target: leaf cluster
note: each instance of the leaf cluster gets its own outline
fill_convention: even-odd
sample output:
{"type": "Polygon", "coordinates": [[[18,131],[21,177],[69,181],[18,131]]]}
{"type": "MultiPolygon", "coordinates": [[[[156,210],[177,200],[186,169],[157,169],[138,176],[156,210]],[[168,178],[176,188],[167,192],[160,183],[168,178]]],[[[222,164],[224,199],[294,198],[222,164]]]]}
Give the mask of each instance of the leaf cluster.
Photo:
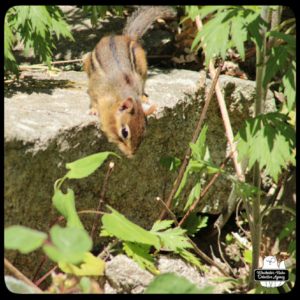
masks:
{"type": "Polygon", "coordinates": [[[214,174],[218,172],[222,172],[222,170],[213,164],[211,160],[208,148],[206,144],[206,138],[208,127],[207,125],[204,125],[195,143],[190,143],[191,153],[191,157],[187,166],[181,182],[176,193],[174,197],[175,201],[175,206],[179,205],[179,196],[185,187],[189,177],[193,174],[197,174],[198,179],[195,185],[191,190],[187,200],[185,204],[184,211],[187,211],[194,202],[200,195],[202,187],[201,186],[201,176],[204,174],[214,174]]]}
{"type": "Polygon", "coordinates": [[[98,276],[103,274],[104,268],[104,262],[90,253],[92,246],[92,241],[87,231],[85,230],[76,210],[74,191],[68,188],[66,193],[62,193],[61,186],[66,179],[78,179],[86,177],[91,174],[102,165],[109,155],[117,155],[111,152],[101,152],[82,158],[71,163],[67,163],[66,166],[69,170],[63,178],[57,180],[54,185],[54,194],[52,198],[53,205],[66,220],[66,227],[55,225],[50,229],[49,238],[45,233],[22,226],[11,226],[5,229],[5,249],[11,249],[18,250],[22,253],[29,253],[41,247],[47,256],[52,260],[58,263],[59,267],[66,273],[70,273],[79,276],[98,276]]]}
{"type": "Polygon", "coordinates": [[[193,247],[189,242],[187,236],[185,235],[186,230],[178,227],[170,228],[174,221],[170,220],[156,221],[150,231],[146,230],[130,221],[124,216],[111,207],[107,206],[111,210],[111,214],[105,214],[102,218],[102,227],[101,236],[105,236],[116,237],[122,241],[123,249],[127,255],[136,261],[140,267],[147,269],[154,274],[158,274],[158,270],[155,266],[154,259],[154,254],[151,253],[151,249],[154,248],[156,253],[159,251],[166,251],[175,253],[179,255],[189,262],[200,268],[201,266],[200,262],[192,253],[187,250],[193,247]]]}
{"type": "Polygon", "coordinates": [[[264,23],[260,16],[260,11],[259,7],[253,6],[203,6],[201,7],[193,6],[187,8],[187,16],[193,20],[198,14],[203,19],[207,18],[202,30],[198,32],[192,44],[192,50],[198,51],[200,47],[205,48],[205,64],[208,66],[209,61],[215,57],[220,56],[225,59],[228,48],[235,48],[243,60],[245,57],[245,51],[244,42],[250,39],[250,34],[261,44],[261,39],[259,33],[259,27],[264,23]]]}
{"type": "Polygon", "coordinates": [[[30,6],[14,6],[7,11],[5,18],[5,24],[4,59],[5,57],[4,65],[5,71],[13,71],[15,74],[18,70],[16,60],[12,51],[13,47],[17,41],[24,43],[25,53],[29,51],[29,49],[33,49],[35,56],[39,58],[39,60],[50,65],[52,57],[52,49],[55,49],[55,41],[61,37],[67,38],[72,41],[74,40],[68,25],[64,19],[64,16],[61,10],[58,6],[30,6]]]}
{"type": "Polygon", "coordinates": [[[118,15],[119,15],[123,12],[124,8],[123,6],[115,6],[97,5],[84,5],[82,7],[84,14],[90,16],[91,23],[93,27],[96,27],[100,20],[102,18],[106,16],[108,11],[109,12],[118,15]]]}
{"type": "Polygon", "coordinates": [[[277,182],[280,173],[282,168],[286,168],[290,163],[295,165],[295,130],[288,122],[288,117],[280,113],[276,112],[258,116],[255,118],[246,120],[244,124],[239,131],[236,137],[239,160],[249,159],[248,168],[251,169],[256,161],[258,162],[260,170],[264,170],[267,175],[269,175],[277,182]]]}

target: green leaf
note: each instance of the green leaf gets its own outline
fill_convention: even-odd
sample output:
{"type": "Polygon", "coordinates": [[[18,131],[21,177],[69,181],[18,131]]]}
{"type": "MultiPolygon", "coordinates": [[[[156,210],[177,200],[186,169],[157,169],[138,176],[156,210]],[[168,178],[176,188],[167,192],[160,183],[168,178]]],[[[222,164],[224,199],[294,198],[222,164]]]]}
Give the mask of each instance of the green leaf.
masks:
{"type": "Polygon", "coordinates": [[[140,243],[153,246],[159,250],[160,248],[160,242],[157,236],[151,232],[150,232],[135,224],[130,221],[123,215],[118,212],[111,207],[107,205],[107,207],[113,212],[109,214],[104,214],[102,218],[102,229],[104,229],[106,233],[108,233],[120,239],[120,240],[137,243],[140,243]]]}
{"type": "Polygon", "coordinates": [[[152,232],[156,232],[170,228],[171,226],[174,222],[173,220],[157,220],[153,225],[151,229],[152,232]]]}
{"type": "Polygon", "coordinates": [[[266,86],[276,74],[284,68],[288,62],[287,58],[288,56],[288,52],[286,47],[284,46],[278,46],[280,47],[272,48],[268,62],[267,62],[265,74],[263,81],[263,85],[266,86]]]}
{"type": "Polygon", "coordinates": [[[282,168],[286,168],[290,164],[295,164],[294,150],[295,146],[295,130],[288,122],[288,118],[280,113],[277,112],[273,113],[268,113],[246,121],[239,131],[236,137],[239,157],[239,161],[243,161],[245,159],[249,159],[248,166],[250,170],[256,161],[259,163],[260,170],[265,169],[265,173],[273,178],[277,182],[280,173],[282,168]]]}
{"type": "Polygon", "coordinates": [[[295,233],[296,227],[296,220],[294,217],[292,220],[288,222],[280,233],[278,237],[279,241],[280,241],[289,236],[293,234],[294,231],[295,233]]]}
{"type": "Polygon", "coordinates": [[[201,19],[205,18],[208,14],[212,14],[213,12],[218,11],[218,12],[222,10],[230,8],[230,6],[220,6],[222,5],[214,6],[216,5],[211,6],[207,5],[206,7],[206,5],[201,7],[198,14],[200,15],[201,19]]]}
{"type": "MultiPolygon", "coordinates": [[[[219,168],[215,167],[210,161],[210,156],[208,147],[206,145],[206,138],[208,127],[205,123],[195,143],[190,143],[189,145],[192,151],[191,158],[186,168],[185,172],[178,188],[175,194],[174,199],[176,200],[179,196],[186,184],[187,180],[189,174],[195,173],[199,173],[207,171],[208,173],[212,173],[219,172],[219,168]]],[[[179,203],[178,199],[174,204],[175,208],[179,203]]],[[[189,196],[188,204],[192,200],[189,196]]],[[[185,209],[188,205],[187,203],[185,209]]],[[[191,197],[193,196],[190,194],[191,197]]]]}
{"type": "Polygon", "coordinates": [[[260,29],[263,23],[264,24],[265,24],[261,17],[260,16],[260,12],[256,12],[258,13],[250,14],[245,18],[245,21],[247,25],[247,29],[249,33],[250,36],[260,49],[262,46],[262,37],[260,33],[260,29]]]}
{"type": "Polygon", "coordinates": [[[142,269],[146,269],[150,271],[151,273],[155,274],[159,274],[159,270],[155,267],[153,257],[149,254],[150,246],[142,244],[127,242],[123,242],[123,249],[127,255],[133,259],[142,269]]]}
{"type": "Polygon", "coordinates": [[[107,158],[109,155],[113,155],[119,158],[121,158],[119,156],[112,152],[102,152],[100,153],[96,153],[70,163],[66,163],[66,168],[70,170],[66,175],[67,178],[72,179],[78,179],[86,177],[93,173],[94,171],[100,167],[107,158]]]}
{"type": "Polygon", "coordinates": [[[82,263],[78,266],[75,265],[70,263],[63,262],[59,262],[59,267],[63,272],[68,274],[72,274],[76,276],[102,276],[104,273],[105,266],[105,262],[101,259],[97,257],[95,257],[92,253],[88,252],[86,252],[83,257],[83,259],[82,263]]]}
{"type": "Polygon", "coordinates": [[[191,264],[196,266],[197,267],[201,270],[204,271],[203,265],[200,262],[199,258],[197,257],[193,254],[185,249],[180,249],[178,252],[178,253],[180,256],[191,264]]]}
{"type": "Polygon", "coordinates": [[[91,290],[91,286],[92,286],[90,278],[86,277],[82,277],[80,280],[79,284],[82,291],[82,293],[87,294],[89,294],[91,290]]]}
{"type": "Polygon", "coordinates": [[[9,291],[16,294],[36,294],[37,292],[38,291],[24,282],[11,276],[4,276],[6,286],[9,291]]]}
{"type": "Polygon", "coordinates": [[[207,124],[205,124],[202,129],[195,143],[194,144],[190,143],[190,147],[192,151],[192,155],[193,159],[198,160],[203,160],[204,158],[207,147],[206,144],[206,137],[208,128],[207,124]]]}
{"type": "Polygon", "coordinates": [[[181,160],[176,157],[169,156],[165,156],[161,158],[159,162],[160,162],[161,166],[162,165],[170,171],[174,171],[177,170],[181,163],[181,160]]]}
{"type": "Polygon", "coordinates": [[[212,293],[214,289],[212,286],[208,286],[201,289],[199,288],[184,277],[177,275],[173,273],[167,273],[160,275],[156,276],[153,280],[148,286],[144,292],[146,294],[208,294],[212,293]]]}
{"type": "Polygon", "coordinates": [[[291,65],[291,66],[284,75],[282,79],[283,84],[284,88],[284,95],[286,96],[287,100],[287,107],[289,111],[289,112],[293,110],[294,110],[296,102],[296,64],[294,61],[291,65]]]}
{"type": "Polygon", "coordinates": [[[245,25],[244,20],[241,15],[238,15],[237,17],[232,20],[231,29],[231,37],[233,44],[233,46],[235,46],[243,61],[245,58],[245,51],[244,44],[247,39],[247,30],[245,25]]]}
{"type": "Polygon", "coordinates": [[[74,192],[72,189],[68,189],[67,193],[65,194],[61,192],[62,191],[55,187],[55,191],[52,200],[52,202],[56,209],[66,218],[67,222],[67,227],[75,227],[79,228],[84,229],[84,227],[80,220],[76,210],[75,203],[75,199],[74,192]]]}
{"type": "MultiPolygon", "coordinates": [[[[190,172],[190,166],[189,166],[191,162],[192,161],[190,161],[185,171],[179,186],[174,196],[174,199],[178,198],[178,197],[182,191],[187,181],[189,170],[190,172]]],[[[179,202],[177,201],[176,200],[175,206],[177,206],[179,202]]]]}
{"type": "Polygon", "coordinates": [[[185,205],[184,210],[185,211],[187,211],[190,207],[200,195],[201,191],[201,186],[200,182],[197,182],[195,186],[192,189],[188,197],[188,199],[185,205]]]}
{"type": "Polygon", "coordinates": [[[161,242],[162,247],[170,251],[178,252],[180,249],[191,248],[192,248],[192,246],[189,242],[187,237],[184,235],[186,231],[184,229],[177,227],[174,228],[170,228],[162,232],[155,232],[155,233],[159,238],[161,242]]]}
{"type": "Polygon", "coordinates": [[[292,35],[277,31],[271,31],[270,33],[269,31],[269,36],[276,37],[277,39],[281,39],[287,43],[289,48],[296,49],[296,36],[292,35]]]}
{"type": "Polygon", "coordinates": [[[207,227],[208,216],[198,216],[197,213],[191,213],[184,223],[183,224],[183,228],[187,230],[187,234],[193,236],[194,236],[196,232],[197,232],[201,229],[207,227]]]}
{"type": "Polygon", "coordinates": [[[45,233],[35,230],[22,226],[18,225],[14,225],[9,227],[5,229],[4,236],[4,245],[6,249],[17,250],[24,254],[30,253],[35,250],[42,246],[42,244],[46,241],[47,237],[45,233]]]}
{"type": "Polygon", "coordinates": [[[252,251],[248,249],[245,249],[243,252],[243,256],[246,263],[251,264],[252,264],[252,251]]]}
{"type": "Polygon", "coordinates": [[[225,59],[227,48],[228,50],[228,44],[230,29],[230,22],[227,20],[225,20],[228,14],[228,11],[221,11],[205,24],[204,23],[203,28],[200,32],[200,38],[202,38],[201,44],[203,49],[205,46],[205,65],[208,66],[209,61],[215,56],[219,55],[224,59],[225,59]]]}
{"type": "Polygon", "coordinates": [[[229,244],[233,242],[233,235],[229,233],[227,234],[226,234],[225,238],[226,244],[229,244]]]}
{"type": "Polygon", "coordinates": [[[197,6],[195,5],[191,5],[193,6],[185,6],[185,9],[186,13],[190,19],[191,18],[194,22],[196,16],[198,16],[200,12],[201,9],[197,6]]]}
{"type": "Polygon", "coordinates": [[[50,259],[56,262],[62,262],[76,264],[83,261],[86,252],[90,251],[92,247],[92,241],[88,234],[85,230],[74,227],[67,228],[63,228],[55,224],[50,230],[50,235],[52,244],[43,246],[43,249],[50,259]]]}
{"type": "Polygon", "coordinates": [[[258,189],[258,188],[251,184],[244,182],[242,182],[238,180],[234,180],[235,190],[235,191],[239,197],[246,199],[244,198],[253,198],[257,197],[258,194],[262,192],[258,189]]]}

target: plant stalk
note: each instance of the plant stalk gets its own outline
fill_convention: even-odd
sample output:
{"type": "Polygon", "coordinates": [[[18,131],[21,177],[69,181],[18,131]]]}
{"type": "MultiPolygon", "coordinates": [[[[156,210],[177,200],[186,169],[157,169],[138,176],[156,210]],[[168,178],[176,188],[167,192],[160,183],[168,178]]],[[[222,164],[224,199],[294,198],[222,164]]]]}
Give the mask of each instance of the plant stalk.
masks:
{"type": "MultiPolygon", "coordinates": [[[[266,99],[267,86],[264,86],[263,81],[265,76],[266,66],[266,49],[267,51],[266,34],[267,29],[264,25],[260,31],[262,39],[262,45],[261,49],[256,43],[256,91],[255,114],[254,118],[263,113],[264,109],[265,97],[266,99]]],[[[259,259],[260,255],[261,233],[261,197],[259,192],[253,200],[252,207],[252,217],[253,219],[251,235],[252,241],[252,262],[249,279],[249,289],[253,289],[255,287],[254,272],[258,267],[259,259]]],[[[254,186],[260,190],[261,182],[260,170],[258,162],[256,162],[253,169],[253,182],[254,186]]],[[[269,6],[263,6],[261,11],[261,15],[262,19],[268,23],[269,19],[269,6]]]]}

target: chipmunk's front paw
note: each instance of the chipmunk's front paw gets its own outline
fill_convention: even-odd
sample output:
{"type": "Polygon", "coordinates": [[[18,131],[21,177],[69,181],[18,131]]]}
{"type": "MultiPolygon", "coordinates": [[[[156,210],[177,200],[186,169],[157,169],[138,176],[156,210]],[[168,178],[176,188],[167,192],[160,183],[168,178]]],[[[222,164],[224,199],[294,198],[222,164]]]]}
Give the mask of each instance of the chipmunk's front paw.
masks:
{"type": "Polygon", "coordinates": [[[148,116],[155,113],[157,110],[157,105],[148,103],[142,103],[142,105],[145,116],[148,116]]]}
{"type": "Polygon", "coordinates": [[[97,116],[98,114],[98,112],[96,108],[90,108],[88,112],[89,115],[92,115],[97,116]]]}

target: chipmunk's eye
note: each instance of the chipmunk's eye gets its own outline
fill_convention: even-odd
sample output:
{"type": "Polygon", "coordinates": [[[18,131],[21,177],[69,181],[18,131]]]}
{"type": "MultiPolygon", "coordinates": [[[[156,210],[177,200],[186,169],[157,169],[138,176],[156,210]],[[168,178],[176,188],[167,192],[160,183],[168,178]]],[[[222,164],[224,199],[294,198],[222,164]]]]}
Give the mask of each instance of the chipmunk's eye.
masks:
{"type": "Polygon", "coordinates": [[[128,132],[127,128],[123,127],[121,131],[122,136],[125,140],[128,136],[128,132]]]}

